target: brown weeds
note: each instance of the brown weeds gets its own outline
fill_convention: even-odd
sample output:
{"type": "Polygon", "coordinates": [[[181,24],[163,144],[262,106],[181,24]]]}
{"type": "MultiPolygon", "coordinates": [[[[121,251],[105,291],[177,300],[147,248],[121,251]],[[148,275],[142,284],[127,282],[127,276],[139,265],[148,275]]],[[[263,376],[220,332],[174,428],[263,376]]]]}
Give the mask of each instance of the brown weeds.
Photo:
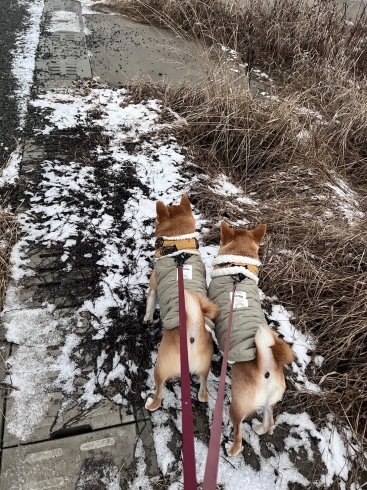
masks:
{"type": "Polygon", "coordinates": [[[9,263],[11,250],[17,240],[18,232],[18,228],[15,214],[8,210],[1,208],[0,211],[0,311],[2,310],[4,302],[6,290],[10,274],[11,268],[9,263]]]}

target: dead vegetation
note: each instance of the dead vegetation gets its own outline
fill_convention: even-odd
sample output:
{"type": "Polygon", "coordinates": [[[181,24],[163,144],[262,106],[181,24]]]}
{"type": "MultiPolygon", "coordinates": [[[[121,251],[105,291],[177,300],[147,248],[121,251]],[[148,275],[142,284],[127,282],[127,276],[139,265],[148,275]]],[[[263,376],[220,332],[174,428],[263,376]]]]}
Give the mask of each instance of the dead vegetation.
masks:
{"type": "Polygon", "coordinates": [[[2,196],[4,204],[0,209],[0,311],[1,311],[4,303],[5,295],[8,282],[11,271],[10,260],[11,251],[17,240],[19,231],[15,213],[5,207],[8,196],[2,196]]]}
{"type": "MultiPolygon", "coordinates": [[[[365,383],[367,372],[367,284],[366,219],[367,149],[366,145],[367,113],[366,71],[367,67],[367,23],[365,7],[351,23],[344,8],[338,8],[331,0],[317,1],[310,5],[302,0],[249,1],[233,0],[191,0],[166,2],[162,0],[113,0],[114,8],[141,20],[162,24],[189,34],[209,47],[221,44],[237,51],[243,63],[253,62],[274,78],[275,88],[265,97],[254,97],[243,83],[231,83],[224,64],[216,73],[208,71],[201,84],[160,89],[146,82],[134,82],[129,86],[137,99],[159,95],[166,105],[184,117],[189,124],[176,128],[181,140],[190,146],[192,159],[212,174],[224,172],[254,195],[259,207],[256,213],[249,205],[246,217],[252,225],[268,222],[268,237],[263,249],[262,288],[267,295],[276,296],[285,307],[296,314],[295,326],[305,333],[311,333],[317,341],[316,354],[325,357],[322,366],[308,375],[321,389],[320,393],[293,392],[293,402],[311,410],[316,420],[324,420],[328,412],[351,431],[354,442],[358,442],[358,455],[363,461],[365,451],[367,394],[365,383]]],[[[196,205],[213,226],[206,239],[212,243],[219,219],[236,220],[230,206],[208,189],[207,181],[203,181],[191,190],[196,205]]]]}

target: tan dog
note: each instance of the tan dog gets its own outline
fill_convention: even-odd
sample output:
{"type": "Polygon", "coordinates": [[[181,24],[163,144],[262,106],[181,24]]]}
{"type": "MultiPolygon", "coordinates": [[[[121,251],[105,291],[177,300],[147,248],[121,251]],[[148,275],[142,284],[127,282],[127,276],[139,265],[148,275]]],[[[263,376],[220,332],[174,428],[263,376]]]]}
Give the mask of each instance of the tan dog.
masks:
{"type": "Polygon", "coordinates": [[[154,372],[156,391],[154,399],[148,399],[145,406],[148,410],[153,411],[159,408],[162,398],[163,385],[166,380],[180,375],[180,338],[178,312],[178,293],[176,256],[182,253],[188,254],[184,267],[185,302],[189,365],[190,372],[200,377],[200,386],[198,398],[201,402],[208,402],[207,379],[210,368],[213,351],[212,334],[206,329],[205,322],[212,320],[219,314],[219,308],[207,299],[207,291],[205,267],[199,256],[198,245],[195,235],[195,220],[193,216],[188,196],[183,196],[179,205],[167,206],[158,201],[156,205],[156,265],[150,279],[150,286],[147,299],[145,322],[152,322],[157,299],[160,306],[160,313],[163,321],[164,331],[161,343],[158,350],[158,357],[154,372]]]}
{"type": "Polygon", "coordinates": [[[237,283],[229,357],[229,361],[234,363],[232,367],[232,400],[230,408],[230,417],[234,427],[234,443],[226,445],[228,456],[235,456],[241,451],[242,437],[242,421],[253,412],[262,409],[263,415],[262,423],[254,419],[252,425],[255,432],[260,435],[266,433],[274,425],[273,414],[274,405],[282,398],[286,385],[282,366],[290,363],[294,360],[294,355],[290,347],[267,326],[261,307],[257,286],[259,261],[258,250],[266,231],[266,225],[259,225],[255,230],[232,229],[222,221],[220,247],[218,256],[213,262],[214,268],[209,289],[209,298],[221,307],[221,313],[216,322],[215,332],[220,348],[224,351],[225,337],[227,328],[233,282],[232,276],[242,280],[237,283]]]}

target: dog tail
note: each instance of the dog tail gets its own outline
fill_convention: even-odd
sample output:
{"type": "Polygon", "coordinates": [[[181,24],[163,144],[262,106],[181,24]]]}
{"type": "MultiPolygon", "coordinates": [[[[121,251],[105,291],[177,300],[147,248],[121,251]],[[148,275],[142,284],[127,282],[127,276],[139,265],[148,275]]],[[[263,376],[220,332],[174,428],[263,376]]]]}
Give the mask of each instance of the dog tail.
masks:
{"type": "Polygon", "coordinates": [[[275,360],[277,364],[284,365],[289,364],[293,362],[295,358],[294,354],[290,346],[282,340],[275,336],[275,342],[271,349],[275,360]]]}
{"type": "Polygon", "coordinates": [[[294,359],[294,354],[290,346],[280,339],[277,336],[268,326],[260,326],[255,336],[255,342],[257,350],[257,359],[259,364],[264,364],[269,365],[271,362],[270,356],[277,365],[290,364],[294,359]]]}

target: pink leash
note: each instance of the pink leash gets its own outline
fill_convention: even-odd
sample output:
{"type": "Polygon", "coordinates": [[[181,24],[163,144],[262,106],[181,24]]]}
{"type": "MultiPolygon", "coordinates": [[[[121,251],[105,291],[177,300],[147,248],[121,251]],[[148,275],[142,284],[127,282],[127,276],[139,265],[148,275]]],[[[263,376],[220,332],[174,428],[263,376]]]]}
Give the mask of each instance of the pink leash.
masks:
{"type": "Polygon", "coordinates": [[[225,382],[231,332],[232,326],[233,311],[236,287],[236,279],[233,285],[231,306],[229,315],[228,326],[226,337],[225,347],[223,356],[220,379],[212,425],[209,446],[203,483],[202,490],[215,490],[216,486],[219,462],[220,447],[222,428],[223,408],[224,402],[225,382]]]}
{"type": "Polygon", "coordinates": [[[182,265],[178,265],[178,284],[179,306],[180,340],[181,383],[182,424],[182,441],[183,463],[184,490],[197,490],[196,468],[195,459],[194,436],[193,420],[191,394],[187,339],[186,320],[184,289],[183,270],[182,265]]]}

